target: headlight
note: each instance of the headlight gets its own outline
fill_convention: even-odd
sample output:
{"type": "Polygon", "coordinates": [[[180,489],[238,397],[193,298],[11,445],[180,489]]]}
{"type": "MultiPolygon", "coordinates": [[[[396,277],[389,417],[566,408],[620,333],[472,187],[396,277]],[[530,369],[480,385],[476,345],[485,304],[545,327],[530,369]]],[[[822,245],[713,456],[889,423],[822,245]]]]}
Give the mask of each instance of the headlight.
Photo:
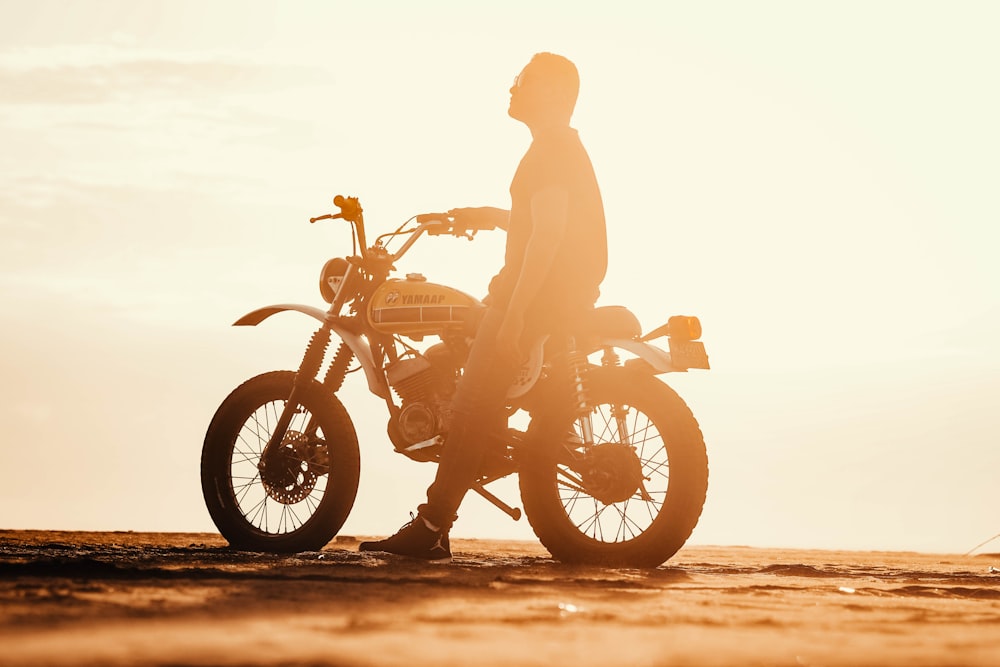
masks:
{"type": "Polygon", "coordinates": [[[323,299],[328,303],[332,303],[336,295],[339,290],[344,277],[349,267],[347,260],[343,258],[334,258],[327,261],[323,267],[320,278],[320,291],[323,299]]]}

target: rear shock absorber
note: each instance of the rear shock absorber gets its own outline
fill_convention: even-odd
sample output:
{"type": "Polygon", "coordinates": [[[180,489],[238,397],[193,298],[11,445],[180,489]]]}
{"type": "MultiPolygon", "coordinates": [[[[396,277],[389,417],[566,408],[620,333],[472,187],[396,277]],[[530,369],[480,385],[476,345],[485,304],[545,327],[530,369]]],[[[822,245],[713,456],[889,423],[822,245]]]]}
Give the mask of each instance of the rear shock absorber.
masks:
{"type": "Polygon", "coordinates": [[[586,376],[588,363],[586,356],[579,351],[574,337],[570,337],[567,342],[568,368],[571,381],[571,388],[577,420],[581,429],[581,435],[584,443],[587,447],[593,444],[593,432],[590,414],[590,398],[587,391],[586,376]]]}

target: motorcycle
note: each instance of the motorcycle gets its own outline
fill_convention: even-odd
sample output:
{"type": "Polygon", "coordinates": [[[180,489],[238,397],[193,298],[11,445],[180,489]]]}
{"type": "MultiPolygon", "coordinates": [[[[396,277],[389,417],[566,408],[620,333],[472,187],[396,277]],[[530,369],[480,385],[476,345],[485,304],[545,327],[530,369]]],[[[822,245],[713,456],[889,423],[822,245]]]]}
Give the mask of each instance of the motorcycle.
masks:
{"type": "MultiPolygon", "coordinates": [[[[422,236],[450,235],[471,239],[491,226],[472,227],[443,212],[417,215],[368,246],[362,208],[357,198],[337,196],[333,201],[340,211],[309,220],[342,219],[350,223],[354,248],[350,256],[331,259],[322,268],[319,288],[327,309],[297,304],[266,305],[239,318],[233,326],[256,326],[275,314],[292,310],[319,321],[297,371],[271,371],[245,381],[222,402],[207,429],[201,459],[202,490],[211,518],[232,547],[245,550],[286,553],[321,549],[339,532],[354,504],[360,476],[360,449],[353,422],[338,395],[349,372],[362,370],[370,392],[386,402],[388,438],[396,452],[418,462],[437,462],[448,429],[451,399],[486,304],[452,287],[433,283],[416,272],[393,278],[394,266],[422,236]],[[332,337],[340,341],[321,377],[332,337]],[[429,336],[439,341],[423,349],[416,347],[429,336]]],[[[700,516],[707,492],[708,466],[703,434],[687,404],[657,375],[709,367],[698,318],[678,315],[644,335],[636,317],[623,306],[594,307],[583,321],[573,323],[570,335],[544,337],[534,343],[507,396],[507,418],[522,411],[528,416],[526,431],[505,424],[484,434],[489,448],[472,490],[517,521],[523,514],[485,488],[492,482],[517,473],[523,510],[536,536],[555,558],[563,562],[653,568],[668,560],[689,538],[700,516]],[[667,350],[649,341],[666,338],[667,350]]]]}

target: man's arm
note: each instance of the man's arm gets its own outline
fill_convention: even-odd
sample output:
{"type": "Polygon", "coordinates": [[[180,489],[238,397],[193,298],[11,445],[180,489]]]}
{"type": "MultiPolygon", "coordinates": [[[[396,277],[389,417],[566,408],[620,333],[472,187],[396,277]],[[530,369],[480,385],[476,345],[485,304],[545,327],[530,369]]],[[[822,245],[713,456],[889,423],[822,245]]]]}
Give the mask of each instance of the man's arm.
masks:
{"type": "Polygon", "coordinates": [[[565,236],[568,225],[569,198],[566,189],[558,187],[549,187],[535,194],[531,201],[532,234],[529,239],[521,269],[511,296],[506,315],[497,335],[498,348],[512,358],[520,361],[521,355],[519,345],[524,326],[524,317],[529,305],[548,275],[555,257],[565,236]]]}

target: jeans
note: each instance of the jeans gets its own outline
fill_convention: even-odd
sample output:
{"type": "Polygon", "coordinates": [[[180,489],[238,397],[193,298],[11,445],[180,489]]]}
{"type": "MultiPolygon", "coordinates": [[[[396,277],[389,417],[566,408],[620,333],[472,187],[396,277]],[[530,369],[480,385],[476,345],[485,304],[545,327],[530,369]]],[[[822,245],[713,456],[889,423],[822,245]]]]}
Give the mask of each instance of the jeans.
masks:
{"type": "Polygon", "coordinates": [[[465,495],[476,479],[491,435],[504,432],[506,394],[518,371],[519,362],[501,354],[496,345],[496,336],[504,318],[505,310],[491,306],[485,314],[472,344],[467,362],[452,401],[452,418],[449,432],[444,443],[436,476],[427,493],[427,503],[420,506],[419,512],[428,521],[447,530],[456,518],[456,513],[465,495]]]}

